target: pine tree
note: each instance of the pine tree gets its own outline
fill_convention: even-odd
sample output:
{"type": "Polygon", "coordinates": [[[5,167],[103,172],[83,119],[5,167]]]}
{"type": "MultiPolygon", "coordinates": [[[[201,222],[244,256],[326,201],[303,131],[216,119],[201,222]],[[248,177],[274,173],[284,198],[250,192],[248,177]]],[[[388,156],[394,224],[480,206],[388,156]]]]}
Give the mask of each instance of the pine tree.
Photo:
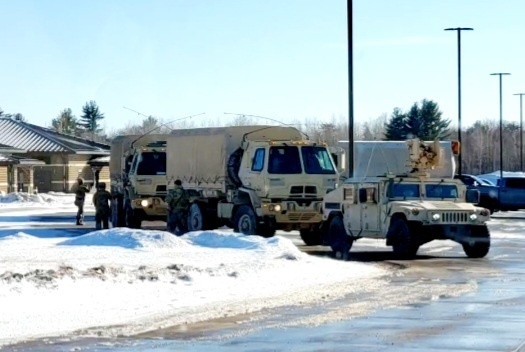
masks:
{"type": "Polygon", "coordinates": [[[67,108],[60,112],[60,113],[56,118],[52,120],[52,127],[56,132],[72,135],[76,135],[78,131],[77,130],[77,119],[73,114],[71,109],[67,108]]]}
{"type": "Polygon", "coordinates": [[[430,100],[423,99],[420,107],[418,103],[414,103],[407,113],[402,113],[398,108],[394,109],[392,116],[386,127],[386,140],[402,140],[408,138],[412,138],[416,137],[425,140],[444,139],[450,136],[449,126],[451,121],[442,118],[442,113],[439,109],[438,104],[430,100]]]}
{"type": "Polygon", "coordinates": [[[104,114],[101,113],[95,101],[89,101],[82,107],[83,114],[80,118],[78,125],[82,130],[90,135],[93,140],[95,136],[103,130],[100,127],[100,120],[104,119],[104,114]]]}
{"type": "Polygon", "coordinates": [[[385,130],[385,140],[406,140],[406,115],[402,112],[400,108],[395,108],[393,112],[389,121],[387,122],[385,130]]]}

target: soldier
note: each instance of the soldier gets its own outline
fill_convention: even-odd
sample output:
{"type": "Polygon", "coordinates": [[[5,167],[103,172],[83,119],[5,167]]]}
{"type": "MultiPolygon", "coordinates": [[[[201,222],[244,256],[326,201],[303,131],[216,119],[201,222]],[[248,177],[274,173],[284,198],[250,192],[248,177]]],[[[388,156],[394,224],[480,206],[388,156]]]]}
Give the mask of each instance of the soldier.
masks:
{"type": "Polygon", "coordinates": [[[89,193],[89,189],[85,184],[84,186],[84,182],[83,178],[79,177],[77,180],[77,187],[75,193],[75,200],[74,204],[78,209],[76,219],[76,225],[83,225],[84,211],[84,206],[86,193],[89,193]]]}
{"type": "Polygon", "coordinates": [[[96,229],[99,230],[101,229],[103,224],[104,229],[109,229],[109,218],[111,211],[110,205],[111,199],[111,194],[106,189],[106,184],[103,182],[99,182],[96,193],[93,196],[93,203],[95,207],[96,211],[95,217],[96,223],[96,229]]]}
{"type": "Polygon", "coordinates": [[[166,198],[166,202],[168,205],[168,214],[167,225],[168,231],[174,233],[178,236],[183,235],[187,230],[186,223],[186,219],[189,203],[189,197],[186,190],[185,191],[180,180],[176,180],[174,188],[170,190],[166,198]],[[176,228],[178,228],[178,232],[176,232],[176,228]]]}

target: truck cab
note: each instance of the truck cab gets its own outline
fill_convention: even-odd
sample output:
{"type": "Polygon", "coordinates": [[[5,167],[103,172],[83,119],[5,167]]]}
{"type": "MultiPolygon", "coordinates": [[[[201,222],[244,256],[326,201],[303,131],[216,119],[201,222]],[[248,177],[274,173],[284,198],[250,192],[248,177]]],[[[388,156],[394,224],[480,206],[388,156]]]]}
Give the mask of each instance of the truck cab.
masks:
{"type": "MultiPolygon", "coordinates": [[[[431,177],[427,170],[443,165],[441,146],[436,143],[429,145],[417,140],[406,141],[405,162],[406,173],[400,174],[392,174],[387,171],[382,175],[349,178],[339,187],[325,196],[323,203],[323,217],[325,224],[323,243],[331,247],[338,257],[347,257],[353,242],[361,238],[386,239],[386,246],[392,246],[394,253],[403,258],[411,258],[415,256],[420,246],[434,240],[449,239],[461,244],[468,257],[475,258],[485,257],[490,247],[490,237],[486,223],[490,218],[489,210],[473,205],[479,203],[479,190],[468,190],[462,182],[452,177],[431,177]]],[[[385,162],[378,158],[371,156],[370,163],[385,162]]],[[[390,151],[384,150],[380,154],[387,156],[390,151]]],[[[443,170],[446,175],[451,171],[453,176],[453,170],[443,170]]],[[[395,153],[403,152],[394,147],[395,153]]],[[[376,172],[378,167],[374,164],[376,172]]]]}

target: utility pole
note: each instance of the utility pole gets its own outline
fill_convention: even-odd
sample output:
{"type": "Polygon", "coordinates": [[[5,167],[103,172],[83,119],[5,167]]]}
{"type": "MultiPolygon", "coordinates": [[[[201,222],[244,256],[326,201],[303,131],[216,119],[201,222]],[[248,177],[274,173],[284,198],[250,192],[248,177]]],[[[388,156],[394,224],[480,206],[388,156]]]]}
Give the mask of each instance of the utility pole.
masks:
{"type": "MultiPolygon", "coordinates": [[[[458,140],[461,149],[461,136],[462,131],[461,116],[461,30],[473,30],[473,28],[466,28],[458,27],[456,28],[447,28],[443,30],[448,31],[457,31],[457,42],[458,64],[458,140]]],[[[462,173],[462,154],[460,150],[458,157],[458,174],[461,175],[462,173]]]]}
{"type": "MultiPolygon", "coordinates": [[[[503,177],[503,140],[502,131],[503,131],[502,127],[503,123],[502,110],[502,76],[505,75],[510,75],[510,73],[493,73],[490,75],[498,75],[499,77],[499,92],[500,124],[499,128],[500,146],[500,184],[501,184],[503,177]]],[[[498,188],[501,189],[501,187],[498,188]]]]}
{"type": "Polygon", "coordinates": [[[353,83],[353,11],[352,0],[347,0],[347,15],[348,37],[348,65],[349,85],[348,89],[349,97],[349,113],[348,136],[348,144],[349,142],[347,160],[348,176],[349,178],[353,177],[354,173],[354,128],[353,83]]]}
{"type": "Polygon", "coordinates": [[[522,98],[525,93],[517,93],[513,95],[519,95],[520,97],[520,171],[524,172],[523,171],[523,109],[522,98]]]}

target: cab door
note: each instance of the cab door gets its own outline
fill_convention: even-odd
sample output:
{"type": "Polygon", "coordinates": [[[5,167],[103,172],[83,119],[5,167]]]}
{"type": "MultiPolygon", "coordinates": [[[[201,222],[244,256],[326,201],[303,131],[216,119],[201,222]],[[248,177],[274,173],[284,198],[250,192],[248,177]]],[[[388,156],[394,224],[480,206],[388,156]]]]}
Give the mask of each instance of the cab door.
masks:
{"type": "Polygon", "coordinates": [[[364,232],[376,232],[380,230],[380,223],[379,190],[379,184],[362,184],[359,188],[359,200],[361,211],[361,230],[364,232]]]}

